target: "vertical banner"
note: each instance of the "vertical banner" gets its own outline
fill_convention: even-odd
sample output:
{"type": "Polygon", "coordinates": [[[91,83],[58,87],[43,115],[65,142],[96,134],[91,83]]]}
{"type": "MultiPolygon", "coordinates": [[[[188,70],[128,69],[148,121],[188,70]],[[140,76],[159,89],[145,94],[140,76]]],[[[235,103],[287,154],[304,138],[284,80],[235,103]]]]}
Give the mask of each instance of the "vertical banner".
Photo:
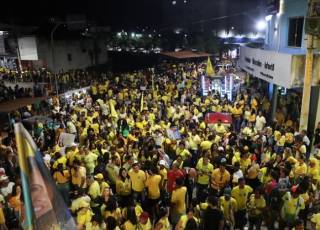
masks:
{"type": "Polygon", "coordinates": [[[76,229],[76,225],[67,207],[58,191],[49,171],[43,161],[41,154],[38,152],[37,147],[31,136],[21,123],[17,123],[15,126],[16,143],[19,157],[19,165],[21,169],[21,175],[24,198],[24,204],[26,216],[23,224],[24,229],[55,230],[63,230],[76,229]]]}

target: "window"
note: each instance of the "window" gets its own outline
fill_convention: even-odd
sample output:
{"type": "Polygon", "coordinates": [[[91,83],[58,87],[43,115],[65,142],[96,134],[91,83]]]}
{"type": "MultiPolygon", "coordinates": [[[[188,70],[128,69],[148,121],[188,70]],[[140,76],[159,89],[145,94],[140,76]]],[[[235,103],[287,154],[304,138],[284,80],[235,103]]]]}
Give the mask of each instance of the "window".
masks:
{"type": "Polygon", "coordinates": [[[291,18],[289,19],[289,23],[288,42],[288,46],[293,47],[301,47],[302,39],[302,38],[304,19],[303,17],[297,17],[293,18],[291,18]]]}
{"type": "Polygon", "coordinates": [[[72,56],[69,52],[67,55],[68,61],[72,61],[72,56]]]}

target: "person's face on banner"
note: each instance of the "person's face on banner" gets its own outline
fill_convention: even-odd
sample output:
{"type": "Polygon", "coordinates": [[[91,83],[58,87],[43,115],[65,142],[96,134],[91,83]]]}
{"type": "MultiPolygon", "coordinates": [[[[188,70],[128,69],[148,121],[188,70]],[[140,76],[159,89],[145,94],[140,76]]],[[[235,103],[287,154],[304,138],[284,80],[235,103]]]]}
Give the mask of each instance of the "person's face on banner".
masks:
{"type": "Polygon", "coordinates": [[[51,199],[51,194],[48,193],[45,183],[38,168],[35,167],[31,174],[31,179],[30,183],[31,195],[32,202],[36,218],[38,218],[45,214],[51,210],[52,210],[51,199]]]}

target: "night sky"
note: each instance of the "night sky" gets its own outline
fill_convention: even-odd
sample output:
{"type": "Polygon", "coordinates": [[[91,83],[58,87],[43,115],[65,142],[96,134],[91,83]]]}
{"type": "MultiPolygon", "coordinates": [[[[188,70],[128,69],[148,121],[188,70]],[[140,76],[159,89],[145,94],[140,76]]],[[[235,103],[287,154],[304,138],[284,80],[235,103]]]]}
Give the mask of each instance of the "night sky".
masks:
{"type": "Polygon", "coordinates": [[[112,30],[140,30],[146,27],[160,31],[169,30],[176,28],[183,28],[189,31],[200,29],[207,30],[233,27],[242,32],[246,32],[252,28],[256,19],[263,13],[260,4],[263,0],[175,0],[177,4],[172,4],[173,0],[95,0],[87,1],[63,0],[49,1],[44,1],[40,4],[34,1],[9,1],[5,11],[3,7],[0,17],[0,23],[40,26],[45,27],[48,23],[50,18],[53,17],[64,20],[68,14],[82,14],[86,15],[89,21],[94,21],[97,25],[106,26],[110,26],[112,30]],[[227,17],[222,20],[215,19],[223,16],[232,16],[227,17]]]}

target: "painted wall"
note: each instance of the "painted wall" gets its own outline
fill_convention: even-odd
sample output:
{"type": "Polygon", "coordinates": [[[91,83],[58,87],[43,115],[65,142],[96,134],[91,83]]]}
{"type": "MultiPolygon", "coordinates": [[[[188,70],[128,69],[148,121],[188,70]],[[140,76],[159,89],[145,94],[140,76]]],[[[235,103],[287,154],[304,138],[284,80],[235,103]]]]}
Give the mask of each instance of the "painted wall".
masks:
{"type": "Polygon", "coordinates": [[[303,34],[302,43],[301,47],[288,47],[288,37],[289,23],[289,19],[293,17],[306,17],[307,13],[308,0],[283,0],[283,5],[279,8],[282,8],[282,14],[280,13],[277,15],[273,15],[272,19],[268,23],[267,35],[266,42],[266,49],[272,50],[284,53],[295,54],[306,54],[306,44],[304,32],[303,28],[303,34]]]}

